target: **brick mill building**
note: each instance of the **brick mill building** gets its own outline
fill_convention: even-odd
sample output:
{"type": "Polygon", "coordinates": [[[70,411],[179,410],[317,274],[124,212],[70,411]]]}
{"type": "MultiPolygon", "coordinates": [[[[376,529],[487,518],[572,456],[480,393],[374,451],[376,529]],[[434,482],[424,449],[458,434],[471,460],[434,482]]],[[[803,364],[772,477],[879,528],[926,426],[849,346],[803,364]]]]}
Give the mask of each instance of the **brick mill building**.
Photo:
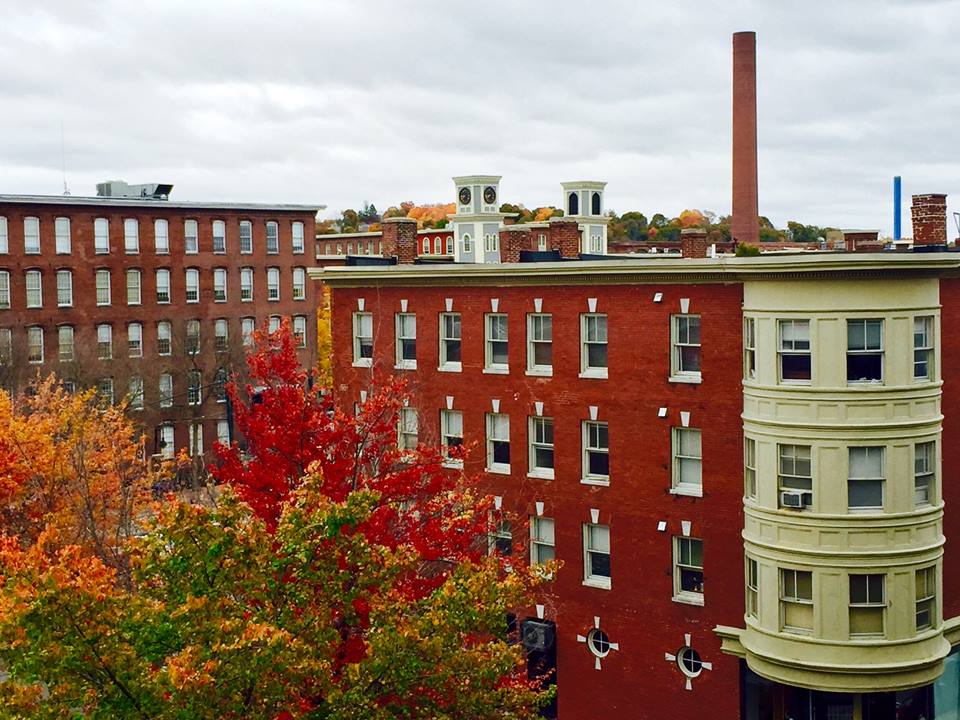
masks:
{"type": "Polygon", "coordinates": [[[95,197],[0,195],[0,380],[9,391],[23,386],[39,373],[54,372],[72,387],[96,387],[103,402],[123,403],[145,431],[148,454],[172,455],[176,448],[189,447],[197,455],[230,434],[223,384],[230,373],[243,370],[244,348],[254,327],[276,326],[288,317],[300,339],[302,362],[309,368],[316,362],[315,290],[306,275],[308,241],[313,241],[316,206],[177,201],[169,197],[171,186],[130,186],[118,182],[101,184],[95,197]]]}

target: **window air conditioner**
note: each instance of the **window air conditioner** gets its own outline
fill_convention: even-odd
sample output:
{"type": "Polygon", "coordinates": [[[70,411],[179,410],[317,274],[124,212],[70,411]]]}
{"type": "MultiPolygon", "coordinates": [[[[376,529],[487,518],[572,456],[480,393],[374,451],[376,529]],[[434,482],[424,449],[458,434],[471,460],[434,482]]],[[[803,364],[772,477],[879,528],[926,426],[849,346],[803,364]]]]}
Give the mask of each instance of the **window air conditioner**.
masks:
{"type": "Polygon", "coordinates": [[[526,650],[544,652],[548,650],[553,646],[555,638],[555,627],[554,623],[548,621],[532,620],[526,620],[521,623],[521,633],[523,646],[526,650]]]}
{"type": "Polygon", "coordinates": [[[809,506],[812,500],[812,493],[807,491],[795,490],[788,490],[780,492],[780,503],[782,507],[801,509],[809,506]]]}

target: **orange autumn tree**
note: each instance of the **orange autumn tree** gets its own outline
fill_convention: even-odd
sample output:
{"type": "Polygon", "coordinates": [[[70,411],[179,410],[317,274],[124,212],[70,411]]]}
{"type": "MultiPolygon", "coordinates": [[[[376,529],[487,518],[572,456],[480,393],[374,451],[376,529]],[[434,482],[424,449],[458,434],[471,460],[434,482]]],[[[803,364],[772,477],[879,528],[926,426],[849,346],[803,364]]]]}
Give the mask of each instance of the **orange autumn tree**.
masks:
{"type": "Polygon", "coordinates": [[[95,556],[127,578],[129,572],[125,544],[136,528],[137,519],[145,510],[153,477],[143,461],[141,439],[120,407],[100,407],[93,391],[71,394],[51,375],[32,386],[28,392],[14,397],[0,391],[0,533],[16,537],[20,545],[31,545],[46,531],[46,542],[77,546],[85,553],[95,556]]]}

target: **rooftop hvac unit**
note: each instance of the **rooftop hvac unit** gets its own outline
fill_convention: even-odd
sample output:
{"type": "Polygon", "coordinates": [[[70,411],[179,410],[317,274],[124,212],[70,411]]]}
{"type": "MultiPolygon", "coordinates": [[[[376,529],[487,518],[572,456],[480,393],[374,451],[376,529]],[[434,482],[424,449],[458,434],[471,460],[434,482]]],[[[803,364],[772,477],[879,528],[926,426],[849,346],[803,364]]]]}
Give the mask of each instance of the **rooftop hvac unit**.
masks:
{"type": "Polygon", "coordinates": [[[521,625],[521,635],[524,648],[530,651],[535,651],[544,652],[552,648],[555,640],[555,626],[553,622],[536,620],[524,620],[521,625]]]}
{"type": "Polygon", "coordinates": [[[812,501],[812,493],[808,491],[792,490],[788,490],[780,492],[780,503],[782,507],[788,508],[801,509],[810,505],[812,501]]]}

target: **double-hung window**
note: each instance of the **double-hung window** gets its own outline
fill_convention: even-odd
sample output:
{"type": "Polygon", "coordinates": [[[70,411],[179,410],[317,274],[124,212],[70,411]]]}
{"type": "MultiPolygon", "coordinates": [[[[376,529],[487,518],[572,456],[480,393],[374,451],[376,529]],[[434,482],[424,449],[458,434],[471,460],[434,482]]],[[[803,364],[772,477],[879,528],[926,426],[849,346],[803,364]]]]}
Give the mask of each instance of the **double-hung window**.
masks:
{"type": "Polygon", "coordinates": [[[934,500],[935,484],[935,474],[936,464],[935,451],[936,445],[934,441],[914,444],[914,502],[915,506],[931,504],[934,500]]]}
{"type": "Polygon", "coordinates": [[[156,300],[158,304],[168,304],[171,300],[170,277],[170,270],[165,268],[156,270],[156,300]]]}
{"type": "Polygon", "coordinates": [[[185,254],[197,254],[199,251],[199,247],[198,224],[196,220],[192,219],[184,220],[184,250],[185,254]]]}
{"type": "Polygon", "coordinates": [[[266,250],[267,254],[279,254],[279,227],[277,221],[266,221],[266,250]]]}
{"type": "Polygon", "coordinates": [[[416,350],[416,316],[412,313],[397,313],[396,318],[396,366],[400,369],[416,369],[417,365],[416,350]]]}
{"type": "Polygon", "coordinates": [[[174,425],[167,423],[157,426],[157,436],[156,443],[158,451],[164,459],[169,459],[173,458],[175,453],[174,436],[174,425]]]}
{"type": "Polygon", "coordinates": [[[304,224],[299,221],[294,221],[291,226],[292,236],[292,250],[293,254],[303,254],[305,250],[304,235],[304,224]]]}
{"type": "Polygon", "coordinates": [[[55,219],[55,252],[58,254],[71,254],[71,225],[69,217],[59,217],[55,219]]]}
{"type": "Polygon", "coordinates": [[[108,324],[101,324],[97,326],[97,338],[98,358],[102,360],[112,359],[113,355],[112,336],[112,326],[108,324]]]}
{"type": "Polygon", "coordinates": [[[858,319],[847,321],[847,383],[883,383],[883,321],[878,319],[858,319]]]}
{"type": "Polygon", "coordinates": [[[187,354],[192,355],[200,354],[200,335],[201,329],[200,320],[192,319],[186,321],[185,339],[186,337],[186,350],[187,354]]]}
{"type": "Polygon", "coordinates": [[[217,420],[217,442],[218,442],[225,447],[230,447],[231,444],[229,422],[225,419],[217,420]]]}
{"type": "Polygon", "coordinates": [[[296,267],[292,269],[292,300],[304,300],[306,296],[306,270],[302,267],[296,267]]]}
{"type": "Polygon", "coordinates": [[[884,447],[880,446],[873,447],[849,447],[848,496],[848,506],[850,510],[868,510],[879,511],[883,509],[884,501],[884,447]]]}
{"type": "Polygon", "coordinates": [[[280,301],[280,269],[275,267],[267,268],[267,301],[280,301]]]}
{"type": "Polygon", "coordinates": [[[39,364],[44,362],[44,339],[43,328],[39,326],[32,326],[27,328],[28,350],[28,362],[31,364],[39,364]]]}
{"type": "Polygon", "coordinates": [[[510,521],[505,519],[501,519],[493,524],[494,525],[488,537],[488,547],[491,554],[497,553],[503,556],[508,557],[512,555],[513,546],[512,537],[512,527],[510,521]]]}
{"type": "Polygon", "coordinates": [[[550,479],[554,478],[554,425],[553,418],[541,417],[531,417],[529,421],[529,474],[538,477],[550,479]]]}
{"type": "Polygon", "coordinates": [[[187,303],[198,303],[200,299],[199,276],[199,270],[195,268],[187,268],[185,271],[185,295],[187,303]]]}
{"type": "Polygon", "coordinates": [[[40,254],[40,220],[36,217],[26,217],[24,220],[24,254],[40,254]]]}
{"type": "Polygon", "coordinates": [[[0,328],[0,366],[10,365],[12,359],[12,332],[10,328],[0,328]]]}
{"type": "Polygon", "coordinates": [[[128,340],[128,356],[132,358],[138,358],[143,356],[143,339],[142,324],[138,322],[133,322],[128,324],[127,330],[128,340]]]}
{"type": "Polygon", "coordinates": [[[806,445],[778,444],[778,479],[779,507],[802,507],[810,505],[812,500],[812,480],[811,447],[806,445]],[[790,501],[784,502],[785,497],[784,492],[788,497],[792,497],[797,493],[803,493],[793,505],[790,501]]]}
{"type": "Polygon", "coordinates": [[[508,370],[508,317],[504,314],[486,314],[485,319],[485,369],[494,372],[503,372],[508,370]]]}
{"type": "Polygon", "coordinates": [[[213,254],[226,254],[226,233],[225,222],[221,220],[214,220],[212,223],[212,236],[213,254]]]}
{"type": "Polygon", "coordinates": [[[155,254],[169,254],[169,222],[165,219],[159,218],[154,221],[154,228],[155,254]]]}
{"type": "Polygon", "coordinates": [[[441,313],[440,318],[440,370],[461,371],[461,360],[461,315],[457,313],[441,313]]]}
{"type": "Polygon", "coordinates": [[[419,422],[417,413],[414,408],[405,407],[399,409],[398,416],[398,448],[401,450],[415,450],[418,445],[419,422]]]}
{"type": "Polygon", "coordinates": [[[605,484],[609,482],[609,451],[608,424],[604,422],[584,421],[582,425],[582,476],[583,482],[605,484]]]}
{"type": "Polygon", "coordinates": [[[26,303],[26,308],[42,308],[42,278],[40,270],[26,270],[25,275],[26,303]]]}
{"type": "Polygon", "coordinates": [[[674,600],[681,602],[690,602],[696,604],[702,604],[704,591],[703,565],[703,540],[686,537],[674,537],[674,600]]]}
{"type": "Polygon", "coordinates": [[[214,286],[214,301],[220,303],[226,302],[227,298],[227,270],[223,268],[215,268],[213,272],[214,286]]]}
{"type": "Polygon", "coordinates": [[[112,376],[98,379],[97,388],[97,398],[98,404],[102,407],[108,407],[114,404],[114,384],[112,376]]]}
{"type": "Polygon", "coordinates": [[[107,306],[111,305],[111,274],[109,269],[98,269],[95,276],[96,300],[97,306],[107,306]]]}
{"type": "Polygon", "coordinates": [[[913,371],[913,376],[916,381],[924,381],[933,379],[933,345],[934,341],[933,330],[933,316],[928,316],[914,317],[914,327],[913,344],[914,348],[913,371]]]}
{"type": "Polygon", "coordinates": [[[884,617],[886,605],[885,596],[885,576],[881,574],[850,574],[849,579],[849,633],[851,637],[880,636],[884,635],[884,617]]]}
{"type": "Polygon", "coordinates": [[[135,375],[130,377],[129,382],[129,408],[132,410],[143,410],[144,406],[144,396],[143,377],[135,375]]]}
{"type": "Polygon", "coordinates": [[[281,326],[282,320],[280,316],[273,315],[268,318],[268,332],[271,336],[278,331],[281,326]]]}
{"type": "Polygon", "coordinates": [[[453,410],[441,410],[441,438],[443,451],[447,464],[460,466],[463,460],[458,455],[458,449],[463,445],[463,416],[461,411],[453,410]]]}
{"type": "Polygon", "coordinates": [[[188,387],[187,400],[189,405],[198,405],[202,403],[201,372],[198,370],[189,370],[187,373],[187,381],[188,387]]]}
{"type": "Polygon", "coordinates": [[[252,317],[241,317],[241,336],[243,347],[251,347],[254,343],[254,333],[256,329],[256,320],[252,317]]]}
{"type": "Polygon", "coordinates": [[[218,353],[225,353],[229,348],[229,324],[227,318],[220,318],[215,320],[214,326],[215,330],[215,351],[218,353]]]}
{"type": "Polygon", "coordinates": [[[241,283],[240,290],[240,298],[241,302],[252,302],[254,289],[254,269],[249,267],[245,267],[240,269],[240,279],[241,283]]]}
{"type": "Polygon", "coordinates": [[[9,254],[9,243],[8,222],[6,216],[0,216],[0,254],[9,254]]]}
{"type": "Polygon", "coordinates": [[[486,430],[487,434],[486,451],[486,469],[491,472],[504,473],[510,473],[510,431],[509,416],[502,413],[487,413],[486,418],[486,430]]]}
{"type": "Polygon", "coordinates": [[[139,254],[139,221],[135,218],[126,218],[124,221],[124,248],[126,254],[139,254]]]}
{"type": "Polygon", "coordinates": [[[682,428],[673,428],[672,437],[673,453],[673,470],[672,474],[673,482],[672,492],[677,494],[702,495],[702,456],[701,433],[700,429],[682,428]]]}
{"type": "Polygon", "coordinates": [[[672,332],[671,377],[675,379],[691,381],[698,381],[701,377],[701,319],[699,315],[680,314],[672,316],[672,332]]]}
{"type": "Polygon", "coordinates": [[[295,341],[298,348],[307,348],[307,317],[302,315],[296,315],[292,317],[292,330],[295,341]]]}
{"type": "Polygon", "coordinates": [[[915,573],[915,625],[918,632],[934,627],[937,623],[937,614],[936,603],[937,589],[936,566],[918,569],[915,573]]]}
{"type": "Polygon", "coordinates": [[[745,607],[747,617],[759,618],[759,565],[756,559],[747,557],[745,570],[746,582],[745,607]]]}
{"type": "Polygon", "coordinates": [[[110,250],[109,241],[109,220],[106,218],[97,218],[94,222],[94,248],[95,254],[108,254],[110,250]]]}
{"type": "Polygon", "coordinates": [[[752,438],[744,438],[744,494],[746,498],[752,499],[756,499],[757,495],[756,452],[756,441],[752,438]]]}
{"type": "Polygon", "coordinates": [[[0,270],[0,309],[9,309],[11,305],[10,274],[8,270],[0,270]]]}
{"type": "Polygon", "coordinates": [[[252,222],[248,220],[241,220],[239,224],[240,252],[242,254],[252,254],[253,250],[252,222]]]}
{"type": "Polygon", "coordinates": [[[228,381],[228,373],[226,369],[221,367],[215,371],[212,387],[213,395],[216,402],[221,403],[226,402],[227,398],[226,385],[228,381]]]}
{"type": "Polygon", "coordinates": [[[780,572],[780,624],[783,631],[805,634],[810,633],[813,628],[813,587],[812,572],[782,568],[780,572]]]}
{"type": "Polygon", "coordinates": [[[141,271],[138,269],[128,269],[126,275],[127,305],[141,305],[141,271]]]}
{"type": "Polygon", "coordinates": [[[58,307],[72,307],[73,303],[73,295],[72,270],[58,270],[56,274],[57,290],[57,301],[58,307]]]}
{"type": "Polygon", "coordinates": [[[159,321],[157,324],[157,351],[159,356],[170,356],[172,351],[171,344],[172,329],[170,321],[159,321]]]}
{"type": "Polygon", "coordinates": [[[527,370],[529,374],[552,375],[552,314],[527,314],[527,370]]]}
{"type": "Polygon", "coordinates": [[[581,314],[581,376],[607,378],[608,368],[608,349],[607,316],[603,314],[581,314]]]}
{"type": "Polygon", "coordinates": [[[611,585],[611,554],[609,526],[596,524],[583,524],[584,559],[584,584],[609,589],[611,585]]]}
{"type": "Polygon", "coordinates": [[[58,358],[60,362],[72,362],[75,358],[74,327],[69,325],[62,325],[58,327],[58,358]]]}
{"type": "Polygon", "coordinates": [[[553,518],[531,517],[530,521],[531,557],[531,564],[538,564],[547,562],[555,559],[555,527],[553,518]]]}
{"type": "Polygon", "coordinates": [[[809,320],[779,320],[778,325],[778,351],[779,381],[786,383],[809,383],[811,379],[811,358],[810,325],[809,320]]]}
{"type": "Polygon", "coordinates": [[[354,365],[368,367],[372,365],[373,349],[373,314],[365,312],[358,312],[353,314],[353,335],[354,365]]]}
{"type": "Polygon", "coordinates": [[[744,354],[744,379],[751,380],[756,377],[756,323],[755,318],[744,318],[743,336],[744,354]]]}
{"type": "Polygon", "coordinates": [[[159,407],[171,407],[173,404],[173,375],[165,373],[159,376],[159,407]]]}

